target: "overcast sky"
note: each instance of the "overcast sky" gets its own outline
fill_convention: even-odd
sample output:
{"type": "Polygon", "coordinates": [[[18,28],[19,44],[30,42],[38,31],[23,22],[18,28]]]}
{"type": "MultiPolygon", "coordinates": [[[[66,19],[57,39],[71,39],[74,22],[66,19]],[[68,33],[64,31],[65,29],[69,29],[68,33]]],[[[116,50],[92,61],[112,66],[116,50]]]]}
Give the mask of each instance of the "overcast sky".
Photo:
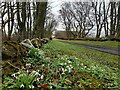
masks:
{"type": "MultiPolygon", "coordinates": [[[[61,5],[63,1],[61,0],[50,0],[48,1],[52,4],[50,4],[52,8],[52,13],[56,16],[54,17],[58,19],[59,13],[59,11],[61,7],[61,5]]],[[[60,22],[59,23],[59,24],[56,29],[59,30],[64,30],[60,22]]]]}

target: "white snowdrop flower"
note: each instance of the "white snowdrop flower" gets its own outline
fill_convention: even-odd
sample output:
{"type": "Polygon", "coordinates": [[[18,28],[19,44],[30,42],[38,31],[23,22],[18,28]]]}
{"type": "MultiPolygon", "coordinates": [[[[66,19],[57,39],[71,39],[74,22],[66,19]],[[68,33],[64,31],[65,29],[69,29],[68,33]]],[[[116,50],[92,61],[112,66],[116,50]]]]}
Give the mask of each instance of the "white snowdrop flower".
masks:
{"type": "Polygon", "coordinates": [[[40,70],[37,70],[38,73],[40,70]]]}
{"type": "Polygon", "coordinates": [[[87,69],[90,70],[90,68],[87,69]]]}
{"type": "Polygon", "coordinates": [[[33,85],[29,85],[29,88],[32,89],[35,87],[33,85]]]}
{"type": "Polygon", "coordinates": [[[38,53],[43,54],[45,53],[41,50],[39,50],[38,53]]]}
{"type": "Polygon", "coordinates": [[[66,72],[67,70],[68,69],[63,70],[66,72]]]}
{"type": "Polygon", "coordinates": [[[37,71],[32,71],[33,74],[37,73],[35,72],[37,71]]]}
{"type": "Polygon", "coordinates": [[[67,65],[67,63],[63,63],[66,65],[67,65]]]}
{"type": "Polygon", "coordinates": [[[71,67],[72,67],[71,63],[70,66],[71,67]]]}
{"type": "Polygon", "coordinates": [[[41,78],[37,78],[37,81],[41,80],[39,79],[41,78]]]}
{"type": "Polygon", "coordinates": [[[41,76],[41,74],[38,74],[38,76],[41,76]]]}
{"type": "Polygon", "coordinates": [[[60,63],[60,65],[63,65],[63,63],[60,63]]]}
{"type": "Polygon", "coordinates": [[[46,60],[50,60],[50,57],[46,57],[46,60]]]}
{"type": "Polygon", "coordinates": [[[68,60],[68,63],[70,63],[72,62],[68,60]]]}
{"type": "Polygon", "coordinates": [[[71,69],[73,69],[73,66],[71,66],[71,69]]]}
{"type": "Polygon", "coordinates": [[[40,78],[43,79],[44,77],[42,74],[40,78]]]}
{"type": "Polygon", "coordinates": [[[26,67],[28,67],[32,65],[30,63],[26,63],[26,67]]]}
{"type": "Polygon", "coordinates": [[[52,86],[50,86],[50,89],[52,89],[52,86]]]}
{"type": "Polygon", "coordinates": [[[29,72],[27,69],[27,74],[29,72]]]}
{"type": "Polygon", "coordinates": [[[39,75],[38,71],[37,73],[36,71],[35,75],[39,75]]]}
{"type": "Polygon", "coordinates": [[[17,74],[20,74],[20,72],[17,72],[17,74]]]}
{"type": "Polygon", "coordinates": [[[69,68],[69,66],[66,66],[66,68],[69,68]]]}
{"type": "Polygon", "coordinates": [[[33,84],[32,86],[32,90],[34,88],[33,84]]]}
{"type": "Polygon", "coordinates": [[[15,74],[13,74],[10,76],[16,77],[15,74]]]}
{"type": "Polygon", "coordinates": [[[29,86],[30,90],[32,87],[30,84],[29,86]]]}
{"type": "Polygon", "coordinates": [[[37,52],[34,53],[37,54],[37,52]]]}
{"type": "Polygon", "coordinates": [[[86,68],[86,66],[83,67],[86,68]]]}
{"type": "Polygon", "coordinates": [[[71,68],[69,68],[69,74],[71,72],[71,68]]]}
{"type": "Polygon", "coordinates": [[[62,72],[62,75],[66,73],[62,72]]]}
{"type": "Polygon", "coordinates": [[[64,68],[62,68],[62,71],[64,71],[64,68]]]}
{"type": "Polygon", "coordinates": [[[42,68],[43,67],[46,65],[42,64],[42,68]]]}
{"type": "Polygon", "coordinates": [[[21,83],[20,88],[24,88],[24,84],[22,84],[21,83]]]}
{"type": "Polygon", "coordinates": [[[80,64],[83,66],[83,63],[80,64]]]}
{"type": "Polygon", "coordinates": [[[75,59],[78,59],[76,56],[75,59]]]}

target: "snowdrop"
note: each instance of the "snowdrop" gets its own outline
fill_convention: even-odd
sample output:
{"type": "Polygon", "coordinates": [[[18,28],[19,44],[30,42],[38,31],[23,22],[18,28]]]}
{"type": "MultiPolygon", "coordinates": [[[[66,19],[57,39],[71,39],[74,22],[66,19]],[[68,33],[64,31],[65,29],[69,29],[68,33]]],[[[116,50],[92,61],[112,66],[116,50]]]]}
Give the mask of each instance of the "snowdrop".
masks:
{"type": "Polygon", "coordinates": [[[39,79],[41,78],[37,78],[37,81],[41,80],[39,79]]]}
{"type": "Polygon", "coordinates": [[[29,88],[32,89],[35,87],[33,85],[29,85],[29,88]]]}
{"type": "Polygon", "coordinates": [[[68,73],[70,73],[72,69],[70,67],[68,71],[70,72],[68,73]]]}
{"type": "Polygon", "coordinates": [[[62,68],[63,73],[64,72],[64,68],[62,68]]]}
{"type": "Polygon", "coordinates": [[[10,76],[17,77],[15,76],[17,75],[13,74],[10,76]]]}
{"type": "Polygon", "coordinates": [[[72,62],[68,60],[68,63],[70,63],[72,62]]]}
{"type": "Polygon", "coordinates": [[[39,50],[38,53],[40,53],[42,55],[45,53],[41,50],[39,50]]]}
{"type": "Polygon", "coordinates": [[[33,70],[32,73],[33,74],[35,74],[37,72],[33,70]]]}
{"type": "Polygon", "coordinates": [[[24,88],[24,84],[22,84],[21,83],[20,88],[24,88]]]}
{"type": "Polygon", "coordinates": [[[72,65],[69,66],[72,67],[72,65]]]}
{"type": "Polygon", "coordinates": [[[68,66],[66,66],[66,68],[71,68],[68,66]]]}
{"type": "Polygon", "coordinates": [[[36,71],[35,75],[39,75],[38,71],[37,73],[36,71]]]}
{"type": "Polygon", "coordinates": [[[87,66],[84,66],[85,69],[87,66]]]}
{"type": "Polygon", "coordinates": [[[83,63],[80,64],[83,66],[83,63]]]}
{"type": "Polygon", "coordinates": [[[68,69],[63,70],[66,72],[67,70],[68,69]]]}
{"type": "Polygon", "coordinates": [[[42,68],[43,67],[46,65],[42,64],[42,68]]]}
{"type": "Polygon", "coordinates": [[[62,75],[66,73],[62,72],[62,75]]]}
{"type": "Polygon", "coordinates": [[[35,71],[32,71],[31,75],[32,74],[39,75],[39,73],[35,71]]]}
{"type": "Polygon", "coordinates": [[[40,78],[43,79],[44,77],[42,74],[40,78]]]}
{"type": "Polygon", "coordinates": [[[63,66],[63,63],[61,63],[59,64],[63,66]]]}
{"type": "Polygon", "coordinates": [[[30,63],[26,63],[26,67],[30,67],[32,65],[30,63]]]}
{"type": "Polygon", "coordinates": [[[16,73],[16,74],[20,74],[20,71],[16,73]]]}
{"type": "Polygon", "coordinates": [[[54,87],[50,86],[50,90],[51,89],[54,87]]]}

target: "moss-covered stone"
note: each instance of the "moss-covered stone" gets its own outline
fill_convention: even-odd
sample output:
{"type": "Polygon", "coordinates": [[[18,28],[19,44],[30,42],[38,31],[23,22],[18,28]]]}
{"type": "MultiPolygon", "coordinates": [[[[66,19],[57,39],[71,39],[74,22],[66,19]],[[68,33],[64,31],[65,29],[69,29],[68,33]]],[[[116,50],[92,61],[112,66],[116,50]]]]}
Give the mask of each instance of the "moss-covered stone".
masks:
{"type": "Polygon", "coordinates": [[[5,41],[4,43],[3,41],[2,52],[2,59],[5,60],[3,59],[14,58],[24,56],[28,55],[27,54],[27,48],[26,48],[18,43],[13,41],[5,41]]]}

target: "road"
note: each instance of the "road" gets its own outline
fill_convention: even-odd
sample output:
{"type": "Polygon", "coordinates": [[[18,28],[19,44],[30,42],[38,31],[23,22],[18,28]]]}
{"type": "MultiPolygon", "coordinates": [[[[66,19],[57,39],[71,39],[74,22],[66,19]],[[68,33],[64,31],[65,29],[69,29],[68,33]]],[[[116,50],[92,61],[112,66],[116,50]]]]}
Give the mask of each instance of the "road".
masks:
{"type": "Polygon", "coordinates": [[[94,45],[82,44],[73,42],[61,41],[59,42],[61,42],[74,45],[80,46],[88,48],[95,50],[96,50],[107,53],[120,56],[120,47],[112,47],[102,46],[94,45]]]}

